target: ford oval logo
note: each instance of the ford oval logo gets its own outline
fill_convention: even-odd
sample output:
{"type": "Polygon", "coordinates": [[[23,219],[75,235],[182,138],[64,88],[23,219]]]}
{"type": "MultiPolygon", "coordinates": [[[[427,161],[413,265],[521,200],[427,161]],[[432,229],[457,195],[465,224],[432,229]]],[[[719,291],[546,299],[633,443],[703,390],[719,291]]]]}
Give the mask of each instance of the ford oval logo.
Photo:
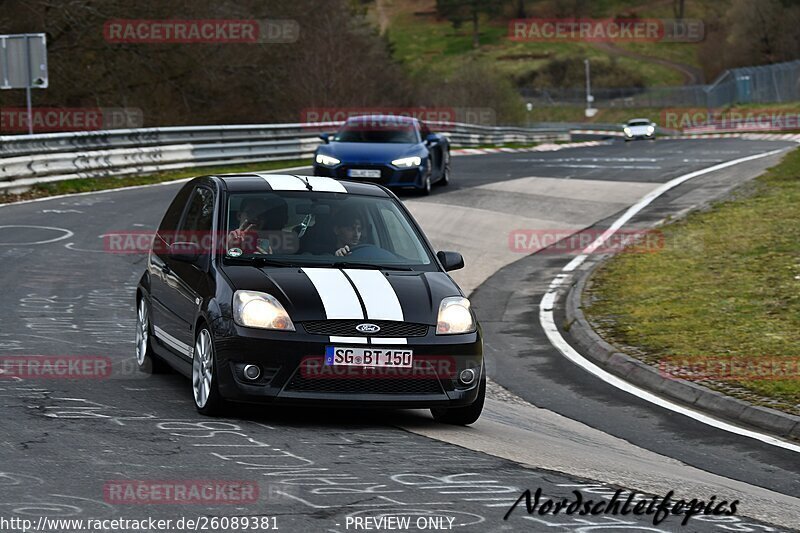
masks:
{"type": "Polygon", "coordinates": [[[371,333],[377,333],[381,329],[378,325],[369,323],[364,323],[356,326],[356,330],[362,333],[368,334],[371,333]]]}

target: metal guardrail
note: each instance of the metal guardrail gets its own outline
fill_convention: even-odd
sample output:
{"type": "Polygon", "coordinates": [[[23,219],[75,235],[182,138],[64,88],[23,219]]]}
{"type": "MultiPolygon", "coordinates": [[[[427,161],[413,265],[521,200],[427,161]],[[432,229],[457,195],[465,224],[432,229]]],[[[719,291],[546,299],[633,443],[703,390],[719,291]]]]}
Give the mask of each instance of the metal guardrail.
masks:
{"type": "MultiPolygon", "coordinates": [[[[35,184],[78,178],[108,177],[159,172],[174,169],[310,158],[321,141],[317,135],[337,129],[341,122],[322,123],[173,127],[44,134],[28,136],[0,136],[0,191],[22,191],[35,184]]],[[[445,134],[453,145],[466,146],[569,140],[569,131],[564,128],[543,128],[495,127],[456,123],[431,123],[430,127],[445,134]]]]}
{"type": "MultiPolygon", "coordinates": [[[[752,67],[745,67],[726,70],[710,84],[702,85],[643,87],[593,88],[594,106],[602,108],[648,107],[671,108],[716,108],[731,105],[757,103],[761,104],[795,102],[800,100],[800,60],[752,67]]],[[[580,87],[573,88],[525,89],[520,92],[526,100],[538,107],[556,106],[583,106],[586,102],[585,88],[580,87]]]]}

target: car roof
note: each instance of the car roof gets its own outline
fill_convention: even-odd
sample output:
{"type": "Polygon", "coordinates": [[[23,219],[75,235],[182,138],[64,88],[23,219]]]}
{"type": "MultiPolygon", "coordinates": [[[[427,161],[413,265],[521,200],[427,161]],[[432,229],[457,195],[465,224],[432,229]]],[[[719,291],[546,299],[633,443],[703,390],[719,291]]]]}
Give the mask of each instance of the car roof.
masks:
{"type": "Polygon", "coordinates": [[[266,192],[270,191],[317,192],[345,193],[381,197],[391,197],[390,193],[383,187],[376,184],[334,179],[327,177],[286,174],[251,173],[243,173],[239,174],[232,174],[216,175],[215,177],[224,183],[226,189],[230,192],[238,193],[243,192],[266,192]],[[310,191],[306,185],[306,181],[312,187],[310,191]]]}
{"type": "Polygon", "coordinates": [[[647,118],[635,118],[629,120],[628,123],[637,122],[646,122],[650,123],[651,121],[647,118]]]}

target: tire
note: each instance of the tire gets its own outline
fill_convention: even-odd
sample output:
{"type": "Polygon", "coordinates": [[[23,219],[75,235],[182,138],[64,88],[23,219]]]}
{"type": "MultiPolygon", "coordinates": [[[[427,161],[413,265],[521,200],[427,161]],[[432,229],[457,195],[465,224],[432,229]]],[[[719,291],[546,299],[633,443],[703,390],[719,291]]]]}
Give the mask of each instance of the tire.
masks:
{"type": "Polygon", "coordinates": [[[157,374],[169,372],[169,365],[155,354],[151,343],[151,339],[150,306],[145,296],[143,294],[139,299],[137,303],[136,345],[135,354],[138,367],[140,371],[149,374],[157,374]]]}
{"type": "Polygon", "coordinates": [[[213,338],[209,329],[203,324],[198,330],[196,337],[192,363],[192,390],[195,407],[200,414],[208,416],[217,416],[224,413],[227,406],[218,389],[218,371],[215,359],[215,354],[213,338]]]}
{"type": "Polygon", "coordinates": [[[443,173],[442,177],[440,179],[437,183],[437,185],[446,186],[450,183],[450,157],[448,152],[446,155],[446,160],[444,164],[443,173]]]}
{"type": "Polygon", "coordinates": [[[423,179],[423,187],[419,191],[420,195],[426,196],[430,195],[432,191],[432,163],[430,159],[428,161],[428,171],[423,179]]]}
{"type": "Polygon", "coordinates": [[[473,403],[465,407],[449,408],[437,408],[431,409],[431,413],[437,422],[445,424],[466,426],[472,424],[478,420],[482,412],[485,400],[486,390],[486,378],[484,374],[481,379],[478,396],[473,403]]]}

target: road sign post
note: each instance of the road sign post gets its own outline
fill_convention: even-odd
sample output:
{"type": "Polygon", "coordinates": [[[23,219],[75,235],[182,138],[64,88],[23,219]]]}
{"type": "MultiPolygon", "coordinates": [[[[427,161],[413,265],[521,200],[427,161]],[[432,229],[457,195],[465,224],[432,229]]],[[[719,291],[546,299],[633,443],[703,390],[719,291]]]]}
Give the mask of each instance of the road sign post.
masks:
{"type": "Polygon", "coordinates": [[[46,44],[46,34],[31,34],[0,35],[0,89],[4,90],[19,89],[26,89],[28,129],[29,134],[33,134],[32,89],[44,89],[48,87],[48,74],[46,44]]]}

